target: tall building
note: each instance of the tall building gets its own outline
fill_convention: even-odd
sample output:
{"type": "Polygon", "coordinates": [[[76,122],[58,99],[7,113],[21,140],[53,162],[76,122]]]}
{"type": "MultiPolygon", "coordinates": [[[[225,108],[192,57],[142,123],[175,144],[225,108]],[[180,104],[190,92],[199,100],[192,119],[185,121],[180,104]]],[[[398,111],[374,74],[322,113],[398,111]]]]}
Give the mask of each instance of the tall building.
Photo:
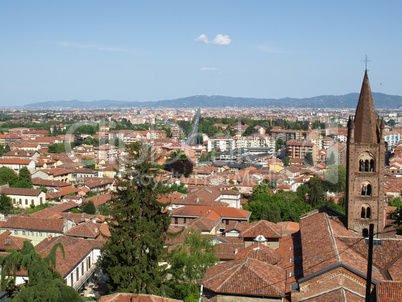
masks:
{"type": "Polygon", "coordinates": [[[364,236],[368,235],[369,224],[373,223],[375,226],[375,232],[382,231],[385,225],[385,218],[384,205],[385,201],[384,190],[385,147],[384,136],[384,121],[377,116],[375,111],[373,99],[368,77],[366,69],[363,81],[355,116],[349,118],[348,127],[347,156],[347,203],[346,207],[347,221],[347,228],[355,231],[364,236]]]}

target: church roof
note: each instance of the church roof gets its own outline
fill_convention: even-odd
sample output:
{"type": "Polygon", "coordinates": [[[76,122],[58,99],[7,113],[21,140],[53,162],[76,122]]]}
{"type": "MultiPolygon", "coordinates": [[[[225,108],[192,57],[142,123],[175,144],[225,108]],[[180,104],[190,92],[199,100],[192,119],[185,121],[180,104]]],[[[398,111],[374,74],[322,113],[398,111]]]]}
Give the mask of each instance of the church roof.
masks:
{"type": "Polygon", "coordinates": [[[377,134],[377,118],[376,114],[370,85],[366,69],[362,85],[358,103],[355,115],[355,128],[354,137],[356,143],[378,143],[377,134]]]}

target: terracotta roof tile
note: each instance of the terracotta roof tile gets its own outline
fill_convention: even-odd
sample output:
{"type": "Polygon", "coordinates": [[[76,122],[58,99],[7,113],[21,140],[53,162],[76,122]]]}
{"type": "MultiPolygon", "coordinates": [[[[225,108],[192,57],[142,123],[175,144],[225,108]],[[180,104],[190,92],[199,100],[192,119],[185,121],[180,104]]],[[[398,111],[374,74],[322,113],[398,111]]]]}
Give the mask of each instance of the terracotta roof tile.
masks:
{"type": "Polygon", "coordinates": [[[163,297],[152,295],[143,294],[123,293],[116,293],[114,294],[107,295],[100,298],[99,298],[98,302],[179,302],[183,300],[179,300],[163,297]]]}
{"type": "Polygon", "coordinates": [[[12,216],[3,224],[2,229],[21,229],[28,230],[43,231],[63,233],[63,219],[45,218],[30,217],[16,216],[12,216]]]}
{"type": "Polygon", "coordinates": [[[239,259],[241,258],[248,257],[262,261],[274,265],[278,263],[280,261],[281,257],[276,251],[258,242],[256,242],[236,254],[235,259],[239,259]]]}
{"type": "Polygon", "coordinates": [[[402,301],[402,282],[384,281],[382,281],[380,285],[378,287],[378,301],[385,302],[389,302],[402,301]]]}
{"type": "Polygon", "coordinates": [[[43,191],[39,189],[17,188],[2,188],[4,189],[0,192],[8,195],[14,195],[31,196],[37,196],[43,191]]]}
{"type": "Polygon", "coordinates": [[[244,238],[254,238],[258,236],[258,235],[262,235],[266,238],[278,238],[282,237],[282,227],[274,223],[270,222],[266,220],[260,220],[249,224],[245,226],[245,228],[241,231],[240,236],[244,238]]]}
{"type": "Polygon", "coordinates": [[[276,297],[283,297],[285,293],[285,289],[286,271],[277,266],[274,266],[258,260],[250,258],[242,258],[213,266],[209,268],[200,283],[207,289],[216,293],[239,295],[265,296],[276,297]]]}

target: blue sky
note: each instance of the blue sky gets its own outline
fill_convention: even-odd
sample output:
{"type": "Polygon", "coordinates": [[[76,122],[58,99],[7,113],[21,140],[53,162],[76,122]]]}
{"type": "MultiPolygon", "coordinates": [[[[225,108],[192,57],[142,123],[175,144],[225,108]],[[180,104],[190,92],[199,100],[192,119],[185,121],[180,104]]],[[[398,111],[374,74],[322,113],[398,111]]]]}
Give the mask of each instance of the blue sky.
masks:
{"type": "Polygon", "coordinates": [[[359,91],[364,73],[364,57],[368,55],[369,76],[373,92],[402,95],[401,75],[402,63],[402,1],[237,1],[233,0],[199,1],[186,0],[144,1],[39,1],[0,1],[0,105],[22,105],[35,102],[79,99],[83,101],[110,99],[125,101],[150,101],[198,95],[218,95],[261,98],[306,97],[321,95],[339,95],[359,91]]]}

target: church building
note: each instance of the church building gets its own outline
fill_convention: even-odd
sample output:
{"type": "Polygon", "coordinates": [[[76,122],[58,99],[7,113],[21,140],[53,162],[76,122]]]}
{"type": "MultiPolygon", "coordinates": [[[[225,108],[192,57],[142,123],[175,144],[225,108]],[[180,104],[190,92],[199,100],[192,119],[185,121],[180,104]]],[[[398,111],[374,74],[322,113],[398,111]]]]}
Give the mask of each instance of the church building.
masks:
{"type": "Polygon", "coordinates": [[[349,118],[348,127],[347,156],[347,203],[346,207],[347,223],[347,228],[367,238],[370,223],[375,225],[374,233],[380,232],[384,229],[386,217],[385,208],[384,184],[385,156],[386,149],[384,139],[384,121],[377,116],[375,111],[373,99],[368,77],[366,69],[355,116],[349,118]]]}

